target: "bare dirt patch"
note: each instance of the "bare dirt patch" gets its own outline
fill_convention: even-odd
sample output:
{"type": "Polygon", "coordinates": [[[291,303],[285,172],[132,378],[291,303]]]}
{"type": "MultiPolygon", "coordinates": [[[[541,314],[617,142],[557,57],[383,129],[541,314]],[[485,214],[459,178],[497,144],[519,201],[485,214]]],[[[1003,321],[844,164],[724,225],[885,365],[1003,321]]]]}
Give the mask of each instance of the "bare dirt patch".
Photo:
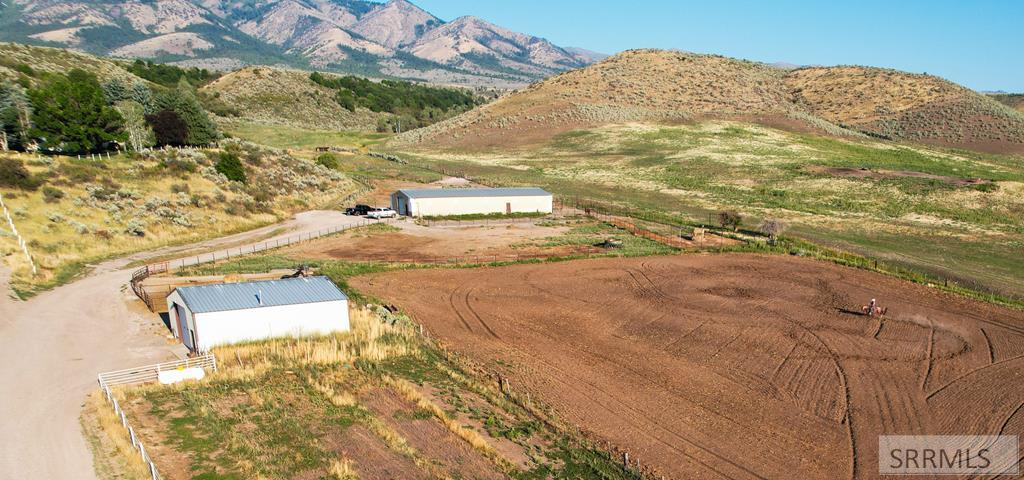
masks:
{"type": "Polygon", "coordinates": [[[354,425],[325,439],[325,444],[330,450],[338,452],[342,457],[354,460],[354,467],[360,478],[370,480],[379,479],[384,480],[400,478],[406,479],[425,479],[430,477],[427,473],[419,469],[412,459],[403,456],[391,450],[375,435],[367,427],[360,425],[354,425]]]}
{"type": "Polygon", "coordinates": [[[882,170],[875,170],[864,168],[834,167],[815,166],[806,166],[804,170],[810,173],[831,175],[839,177],[866,178],[882,179],[889,178],[918,178],[936,180],[955,186],[960,186],[979,185],[991,183],[991,181],[978,178],[966,178],[928,174],[920,172],[908,171],[882,170]]]}
{"type": "Polygon", "coordinates": [[[565,233],[569,228],[561,226],[543,226],[530,223],[517,223],[463,226],[439,226],[427,227],[408,222],[395,224],[402,231],[367,234],[358,231],[294,246],[284,250],[285,254],[300,258],[368,260],[414,262],[441,262],[465,259],[470,260],[477,259],[491,261],[546,257],[595,252],[600,249],[590,246],[564,245],[545,247],[527,244],[565,233]]]}
{"type": "Polygon", "coordinates": [[[529,390],[563,417],[667,476],[678,478],[876,478],[878,434],[1024,434],[1024,422],[1013,418],[1024,397],[1019,374],[1024,365],[1019,346],[1024,338],[1024,314],[863,271],[792,257],[731,254],[584,260],[564,263],[466,270],[420,270],[353,278],[352,287],[398,304],[427,326],[432,336],[511,379],[513,388],[529,390]],[[860,305],[875,296],[890,311],[884,321],[859,314],[860,305]]]}
{"type": "Polygon", "coordinates": [[[418,407],[388,389],[375,389],[363,396],[360,401],[383,421],[409,442],[410,445],[427,458],[447,476],[480,479],[500,479],[506,477],[495,471],[494,465],[465,442],[455,436],[430,415],[420,416],[418,407]]]}

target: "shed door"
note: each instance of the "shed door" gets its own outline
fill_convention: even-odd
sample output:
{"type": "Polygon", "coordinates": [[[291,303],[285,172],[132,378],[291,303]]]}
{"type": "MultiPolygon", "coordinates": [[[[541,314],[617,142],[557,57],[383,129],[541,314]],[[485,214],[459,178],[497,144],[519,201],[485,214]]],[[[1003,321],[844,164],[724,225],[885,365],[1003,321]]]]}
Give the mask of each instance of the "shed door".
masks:
{"type": "Polygon", "coordinates": [[[189,329],[186,315],[181,305],[175,303],[174,306],[176,316],[178,320],[178,329],[179,337],[182,341],[182,343],[191,349],[193,348],[192,341],[192,336],[189,329]]]}

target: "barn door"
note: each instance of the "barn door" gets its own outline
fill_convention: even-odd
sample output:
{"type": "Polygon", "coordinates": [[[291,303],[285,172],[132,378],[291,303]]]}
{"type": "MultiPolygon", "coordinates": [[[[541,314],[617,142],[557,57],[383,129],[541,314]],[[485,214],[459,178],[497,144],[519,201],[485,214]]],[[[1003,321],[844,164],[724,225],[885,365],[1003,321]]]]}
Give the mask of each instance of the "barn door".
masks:
{"type": "Polygon", "coordinates": [[[506,214],[510,214],[512,213],[512,209],[511,204],[512,203],[508,202],[506,204],[506,214]]]}
{"type": "Polygon", "coordinates": [[[175,303],[175,313],[178,318],[178,327],[179,337],[183,344],[191,349],[194,349],[193,340],[194,336],[191,329],[189,329],[187,319],[181,306],[175,303]]]}

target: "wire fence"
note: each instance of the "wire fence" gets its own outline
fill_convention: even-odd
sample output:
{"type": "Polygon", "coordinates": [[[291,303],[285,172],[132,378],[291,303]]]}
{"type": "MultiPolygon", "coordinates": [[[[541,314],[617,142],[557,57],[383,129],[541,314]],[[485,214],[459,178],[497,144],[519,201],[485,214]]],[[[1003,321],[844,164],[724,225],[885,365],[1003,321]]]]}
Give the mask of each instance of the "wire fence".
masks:
{"type": "Polygon", "coordinates": [[[13,221],[13,219],[5,203],[4,203],[2,194],[0,194],[0,207],[2,209],[10,229],[14,235],[19,246],[26,258],[31,268],[33,276],[38,274],[37,266],[28,248],[27,242],[25,240],[18,231],[13,221]]]}
{"type": "Polygon", "coordinates": [[[155,464],[135,430],[130,424],[111,387],[117,385],[137,384],[158,380],[160,371],[175,370],[181,368],[199,368],[217,370],[216,359],[212,353],[201,356],[180,361],[167,362],[110,372],[101,373],[97,375],[98,382],[108,402],[112,407],[115,414],[119,417],[122,427],[126,430],[132,446],[138,453],[147,469],[151,480],[161,480],[162,478],[155,464]]]}
{"type": "Polygon", "coordinates": [[[152,298],[143,286],[143,282],[152,275],[166,272],[170,270],[229,260],[296,244],[335,234],[356,228],[366,227],[377,224],[389,224],[401,220],[399,217],[389,219],[363,219],[351,224],[332,227],[246,245],[198,255],[185,257],[170,261],[151,264],[145,266],[133,272],[131,280],[131,287],[136,296],[146,304],[152,312],[155,308],[155,304],[152,298]]]}

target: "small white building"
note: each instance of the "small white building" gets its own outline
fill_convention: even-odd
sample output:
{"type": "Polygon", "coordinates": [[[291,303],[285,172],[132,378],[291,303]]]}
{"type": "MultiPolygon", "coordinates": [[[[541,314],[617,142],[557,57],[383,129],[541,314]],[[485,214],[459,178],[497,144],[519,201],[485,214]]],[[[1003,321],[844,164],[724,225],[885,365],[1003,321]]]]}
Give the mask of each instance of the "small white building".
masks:
{"type": "Polygon", "coordinates": [[[552,194],[542,189],[534,187],[522,188],[453,188],[431,189],[401,189],[391,194],[391,206],[398,214],[418,217],[478,214],[545,213],[552,213],[553,198],[552,194]]]}
{"type": "Polygon", "coordinates": [[[175,336],[192,351],[204,352],[215,346],[286,336],[298,336],[349,331],[348,298],[327,277],[319,276],[275,280],[180,287],[174,290],[167,298],[170,325],[175,336]]]}

